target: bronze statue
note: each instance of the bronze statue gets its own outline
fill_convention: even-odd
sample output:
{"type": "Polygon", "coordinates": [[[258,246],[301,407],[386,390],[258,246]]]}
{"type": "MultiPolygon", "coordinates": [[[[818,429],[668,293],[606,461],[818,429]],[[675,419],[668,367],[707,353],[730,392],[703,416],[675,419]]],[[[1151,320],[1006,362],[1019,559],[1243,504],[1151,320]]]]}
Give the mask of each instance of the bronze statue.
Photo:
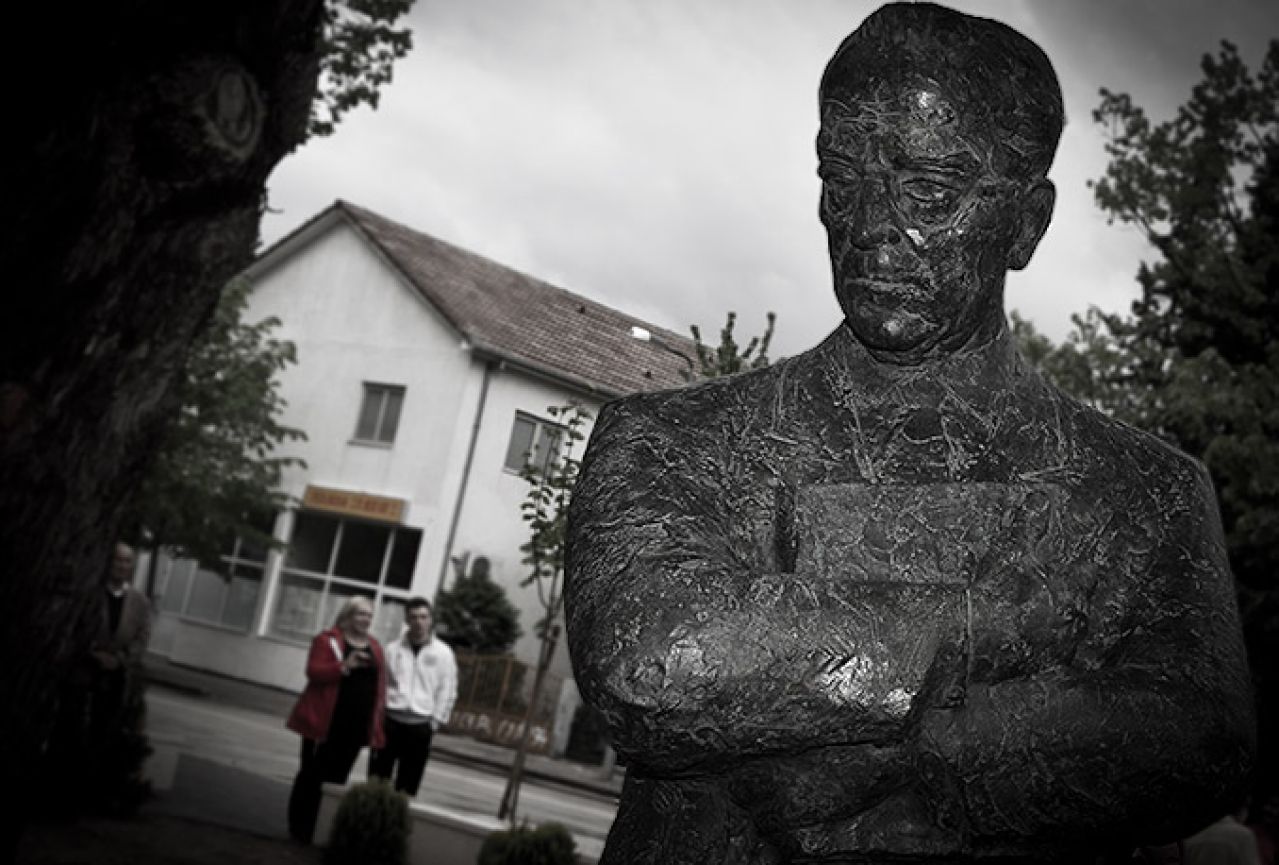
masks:
{"type": "Polygon", "coordinates": [[[1210,482],[1200,464],[1154,439],[1083,406],[1048,384],[1017,354],[1002,314],[1005,272],[1026,266],[1050,219],[1055,192],[1046,175],[1062,128],[1062,99],[1052,66],[1039,47],[1004,25],[923,3],[885,5],[843,42],[823,75],[817,148],[835,289],[846,319],[820,346],[769,368],[676,391],[629,397],[607,405],[593,434],[570,513],[567,606],[569,644],[581,691],[604,715],[630,772],[602,862],[681,865],[991,859],[1090,862],[1110,850],[1185,836],[1225,811],[1242,783],[1254,747],[1249,687],[1231,582],[1210,482]]]}

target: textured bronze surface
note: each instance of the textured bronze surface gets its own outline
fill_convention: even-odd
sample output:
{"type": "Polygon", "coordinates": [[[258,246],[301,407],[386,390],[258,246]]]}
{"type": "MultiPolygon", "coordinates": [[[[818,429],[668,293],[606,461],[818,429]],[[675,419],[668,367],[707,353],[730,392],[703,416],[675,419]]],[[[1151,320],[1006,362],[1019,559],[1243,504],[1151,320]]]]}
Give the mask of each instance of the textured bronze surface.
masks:
{"type": "Polygon", "coordinates": [[[1045,382],[1015,352],[1002,314],[1005,272],[1026,266],[1051,216],[1054,192],[1045,176],[1061,130],[1061,98],[1051,65],[1036,45],[1003,25],[927,4],[894,4],[877,11],[842,45],[823,76],[818,154],[835,289],[846,319],[820,346],[762,371],[610,403],[599,416],[572,504],[566,601],[570,649],[582,693],[605,715],[630,772],[602,863],[950,862],[971,859],[1087,862],[1108,851],[1185,835],[1227,810],[1242,784],[1253,747],[1251,704],[1232,588],[1211,487],[1201,466],[1156,440],[1080,405],[1045,382]]]}

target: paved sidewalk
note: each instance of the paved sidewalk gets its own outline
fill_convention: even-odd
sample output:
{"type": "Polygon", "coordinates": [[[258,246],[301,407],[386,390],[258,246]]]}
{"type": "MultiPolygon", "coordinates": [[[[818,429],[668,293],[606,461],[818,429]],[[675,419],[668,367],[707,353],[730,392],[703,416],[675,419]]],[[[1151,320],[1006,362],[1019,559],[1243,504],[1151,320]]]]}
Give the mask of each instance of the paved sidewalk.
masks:
{"type": "MultiPolygon", "coordinates": [[[[147,676],[153,686],[172,689],[186,694],[205,697],[221,704],[251,709],[279,717],[282,725],[296,699],[296,695],[282,690],[219,675],[175,664],[162,656],[148,655],[146,659],[147,676]]],[[[526,756],[525,776],[614,797],[620,794],[623,772],[619,768],[607,774],[599,766],[589,766],[571,761],[530,754],[526,756]]],[[[431,758],[491,767],[502,773],[508,772],[515,756],[514,750],[503,746],[478,741],[469,737],[440,733],[433,738],[431,758]]]]}
{"type": "Polygon", "coordinates": [[[143,805],[142,812],[172,816],[194,821],[213,824],[263,837],[284,840],[288,838],[285,819],[290,785],[255,773],[184,754],[177,758],[176,772],[170,789],[156,791],[154,797],[143,805]]]}

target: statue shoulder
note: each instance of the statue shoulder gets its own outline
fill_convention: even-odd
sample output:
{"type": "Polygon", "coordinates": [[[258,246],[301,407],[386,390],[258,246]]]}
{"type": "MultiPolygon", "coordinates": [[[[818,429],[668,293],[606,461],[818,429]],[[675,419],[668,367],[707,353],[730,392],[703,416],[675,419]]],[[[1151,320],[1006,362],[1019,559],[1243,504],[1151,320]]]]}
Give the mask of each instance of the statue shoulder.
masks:
{"type": "Polygon", "coordinates": [[[592,439],[607,442],[619,437],[628,438],[638,433],[686,440],[693,444],[708,441],[714,432],[739,427],[741,418],[756,416],[761,407],[771,404],[792,361],[784,360],[770,367],[695,383],[682,388],[629,395],[606,403],[601,409],[592,439]]]}
{"type": "Polygon", "coordinates": [[[1096,470],[1119,484],[1172,493],[1175,500],[1184,501],[1196,507],[1205,502],[1214,502],[1211,480],[1205,467],[1200,461],[1157,436],[1082,403],[1065,393],[1053,388],[1063,409],[1062,414],[1069,418],[1080,459],[1092,463],[1096,470]]]}

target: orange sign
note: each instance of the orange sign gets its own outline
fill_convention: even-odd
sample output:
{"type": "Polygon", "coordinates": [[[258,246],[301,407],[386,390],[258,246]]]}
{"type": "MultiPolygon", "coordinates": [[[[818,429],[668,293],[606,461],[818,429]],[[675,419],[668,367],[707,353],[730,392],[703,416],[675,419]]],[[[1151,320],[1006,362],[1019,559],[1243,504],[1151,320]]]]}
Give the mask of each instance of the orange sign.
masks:
{"type": "Polygon", "coordinates": [[[404,500],[358,492],[346,491],[308,485],[305,491],[302,502],[305,508],[339,513],[369,519],[398,523],[402,521],[406,504],[404,500]]]}

